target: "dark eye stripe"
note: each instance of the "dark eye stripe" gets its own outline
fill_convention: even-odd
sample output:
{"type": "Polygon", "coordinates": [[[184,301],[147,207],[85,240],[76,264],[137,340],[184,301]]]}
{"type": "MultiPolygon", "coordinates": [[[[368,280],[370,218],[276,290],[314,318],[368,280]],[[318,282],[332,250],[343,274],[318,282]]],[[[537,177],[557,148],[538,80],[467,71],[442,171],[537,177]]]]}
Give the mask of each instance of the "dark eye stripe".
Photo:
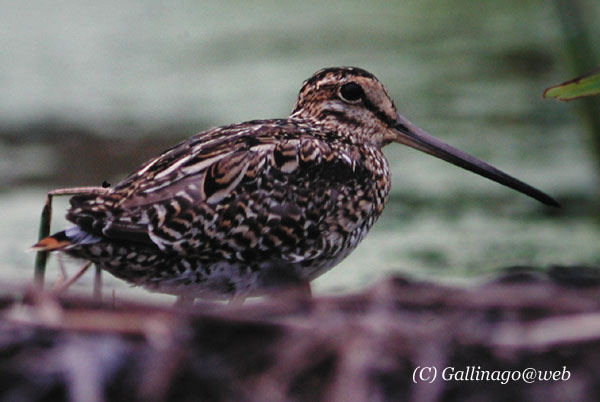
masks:
{"type": "Polygon", "coordinates": [[[352,126],[359,126],[360,122],[352,117],[346,113],[342,111],[332,110],[326,109],[321,111],[319,115],[319,119],[324,119],[328,116],[335,116],[337,119],[339,121],[352,126]]]}
{"type": "Polygon", "coordinates": [[[384,122],[389,126],[394,126],[396,125],[396,121],[394,118],[390,118],[385,112],[380,109],[375,105],[368,100],[368,98],[364,98],[364,104],[366,108],[375,114],[378,119],[384,122]]]}

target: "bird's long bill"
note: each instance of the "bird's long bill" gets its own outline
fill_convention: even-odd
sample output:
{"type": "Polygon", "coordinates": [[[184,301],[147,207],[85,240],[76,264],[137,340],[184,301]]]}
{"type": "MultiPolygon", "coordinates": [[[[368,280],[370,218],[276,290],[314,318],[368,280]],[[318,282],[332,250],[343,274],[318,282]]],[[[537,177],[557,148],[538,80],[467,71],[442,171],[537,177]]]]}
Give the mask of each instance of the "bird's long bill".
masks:
{"type": "Polygon", "coordinates": [[[455,148],[432,136],[411,123],[405,118],[398,113],[395,129],[398,134],[395,141],[427,153],[441,159],[511,188],[527,195],[547,205],[558,207],[559,203],[551,197],[543,192],[505,173],[482,161],[455,148]]]}

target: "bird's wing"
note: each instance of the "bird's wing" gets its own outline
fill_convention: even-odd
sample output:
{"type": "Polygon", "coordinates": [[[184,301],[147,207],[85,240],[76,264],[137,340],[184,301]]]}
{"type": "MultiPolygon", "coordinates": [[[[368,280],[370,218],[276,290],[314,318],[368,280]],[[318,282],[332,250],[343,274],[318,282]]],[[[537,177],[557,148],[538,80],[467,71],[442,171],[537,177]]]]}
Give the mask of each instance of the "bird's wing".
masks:
{"type": "MultiPolygon", "coordinates": [[[[323,250],[322,243],[307,246],[306,242],[324,242],[321,233],[329,229],[324,220],[326,216],[338,213],[339,203],[350,201],[344,190],[361,187],[356,180],[367,180],[368,174],[360,163],[360,154],[351,146],[336,150],[328,142],[303,132],[302,127],[287,125],[279,121],[232,126],[213,130],[194,136],[146,163],[120,183],[107,195],[88,197],[74,197],[68,218],[86,230],[117,240],[134,241],[157,245],[160,249],[183,253],[205,254],[217,250],[226,258],[233,253],[252,253],[280,249],[292,256],[298,255],[301,250],[323,250]]],[[[344,207],[348,215],[354,212],[348,203],[344,207]]],[[[346,217],[339,215],[340,225],[346,217]]]]}

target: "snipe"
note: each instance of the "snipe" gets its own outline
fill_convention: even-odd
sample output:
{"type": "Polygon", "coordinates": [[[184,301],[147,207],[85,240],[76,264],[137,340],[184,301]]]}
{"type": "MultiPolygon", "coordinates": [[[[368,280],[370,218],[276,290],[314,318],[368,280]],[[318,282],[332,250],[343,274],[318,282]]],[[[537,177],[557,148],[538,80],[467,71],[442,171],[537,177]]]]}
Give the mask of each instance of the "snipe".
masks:
{"type": "Polygon", "coordinates": [[[291,115],[286,119],[258,120],[213,129],[197,134],[147,162],[114,187],[72,197],[67,216],[74,226],[39,241],[33,248],[42,251],[56,250],[91,261],[117,277],[152,290],[191,297],[230,298],[261,294],[271,289],[308,283],[344,259],[365,236],[383,210],[390,188],[390,171],[381,147],[393,142],[408,145],[519,191],[551,206],[559,205],[550,196],[428,135],[399,114],[383,85],[369,72],[352,66],[320,70],[304,82],[291,115]]]}

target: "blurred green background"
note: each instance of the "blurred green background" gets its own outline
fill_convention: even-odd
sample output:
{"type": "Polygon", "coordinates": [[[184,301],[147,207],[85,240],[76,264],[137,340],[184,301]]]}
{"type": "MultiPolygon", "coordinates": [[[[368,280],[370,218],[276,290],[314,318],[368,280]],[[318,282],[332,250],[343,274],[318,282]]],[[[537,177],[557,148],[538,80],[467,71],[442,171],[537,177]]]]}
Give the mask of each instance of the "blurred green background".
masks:
{"type": "MultiPolygon", "coordinates": [[[[29,281],[33,274],[33,254],[24,252],[36,239],[39,216],[46,191],[58,187],[116,182],[146,159],[186,137],[209,127],[260,118],[283,117],[289,114],[302,81],[323,66],[356,65],[373,72],[386,85],[400,111],[423,129],[555,196],[564,207],[553,211],[515,192],[410,149],[393,144],[385,150],[393,171],[392,193],[386,211],[368,237],[348,259],[313,284],[319,293],[362,288],[392,271],[447,281],[472,280],[511,265],[549,266],[553,264],[600,265],[600,224],[598,218],[598,177],[580,119],[571,104],[541,99],[544,88],[573,77],[554,3],[540,0],[514,2],[453,0],[360,1],[175,1],[23,1],[0,1],[0,257],[2,272],[0,281],[29,281]]],[[[591,38],[600,38],[600,1],[580,1],[591,38]]],[[[105,292],[132,293],[128,286],[105,275],[105,292]]],[[[56,204],[53,230],[64,227],[65,199],[56,204]]],[[[56,257],[50,263],[49,280],[56,278],[56,257]]],[[[77,288],[88,290],[92,275],[88,274],[77,288]]]]}

